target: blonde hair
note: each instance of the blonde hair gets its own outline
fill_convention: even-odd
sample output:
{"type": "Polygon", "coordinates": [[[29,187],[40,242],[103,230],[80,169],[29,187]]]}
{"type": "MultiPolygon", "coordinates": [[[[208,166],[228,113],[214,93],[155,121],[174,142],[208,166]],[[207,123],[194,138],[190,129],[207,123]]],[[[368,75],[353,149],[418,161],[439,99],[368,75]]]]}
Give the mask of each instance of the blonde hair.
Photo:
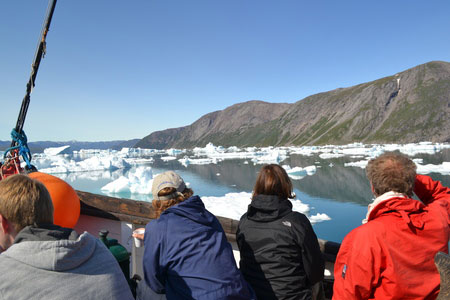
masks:
{"type": "MultiPolygon", "coordinates": [[[[164,200],[153,200],[152,203],[152,207],[153,207],[156,218],[159,218],[162,212],[171,207],[179,203],[180,203],[189,198],[193,195],[193,190],[189,188],[185,188],[185,190],[180,194],[175,194],[175,195],[172,199],[164,200]]],[[[168,188],[164,188],[158,192],[158,196],[167,196],[175,193],[177,189],[170,187],[166,187],[168,188]]]]}
{"type": "Polygon", "coordinates": [[[53,204],[49,193],[43,184],[25,175],[18,174],[9,177],[0,181],[0,214],[14,225],[14,229],[18,232],[27,226],[35,224],[53,223],[53,204]]]}

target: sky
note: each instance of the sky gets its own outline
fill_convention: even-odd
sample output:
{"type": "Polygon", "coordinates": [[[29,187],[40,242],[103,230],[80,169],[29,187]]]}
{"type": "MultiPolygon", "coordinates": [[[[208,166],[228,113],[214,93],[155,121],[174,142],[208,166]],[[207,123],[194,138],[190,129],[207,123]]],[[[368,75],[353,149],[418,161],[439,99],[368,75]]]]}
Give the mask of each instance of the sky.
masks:
{"type": "MultiPolygon", "coordinates": [[[[128,1],[106,0],[58,0],[47,40],[47,54],[41,62],[24,127],[29,141],[102,141],[141,138],[155,131],[189,125],[205,114],[239,103],[251,100],[294,103],[310,95],[374,80],[391,75],[433,60],[450,61],[450,0],[427,1],[407,0],[348,1],[322,0],[313,1],[293,0],[138,0],[128,1]]],[[[0,1],[0,140],[10,140],[10,132],[16,123],[48,4],[47,0],[0,1]]]]}

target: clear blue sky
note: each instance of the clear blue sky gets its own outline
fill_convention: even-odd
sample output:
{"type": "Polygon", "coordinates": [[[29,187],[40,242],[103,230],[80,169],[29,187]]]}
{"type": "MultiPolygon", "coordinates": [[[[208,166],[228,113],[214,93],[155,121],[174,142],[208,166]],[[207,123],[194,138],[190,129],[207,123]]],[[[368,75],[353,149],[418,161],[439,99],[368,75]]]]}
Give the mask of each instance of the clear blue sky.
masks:
{"type": "MultiPolygon", "coordinates": [[[[188,125],[205,114],[237,103],[255,99],[271,102],[295,102],[307,96],[341,87],[346,87],[384,77],[432,60],[450,61],[450,1],[382,0],[373,1],[229,0],[143,0],[123,1],[101,0],[59,0],[47,39],[47,55],[41,63],[24,128],[30,141],[46,140],[61,141],[73,140],[90,141],[141,138],[154,131],[188,125]]],[[[0,2],[0,102],[2,111],[0,121],[0,140],[10,140],[10,129],[15,126],[48,3],[44,0],[16,0],[0,2]]]]}

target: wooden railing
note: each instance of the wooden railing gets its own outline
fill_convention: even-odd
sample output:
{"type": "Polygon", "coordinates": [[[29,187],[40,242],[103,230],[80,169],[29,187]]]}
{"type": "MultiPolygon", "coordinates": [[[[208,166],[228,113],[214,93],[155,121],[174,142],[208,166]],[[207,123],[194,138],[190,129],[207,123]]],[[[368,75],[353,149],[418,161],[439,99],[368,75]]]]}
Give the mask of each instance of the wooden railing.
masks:
{"type": "MultiPolygon", "coordinates": [[[[140,225],[145,226],[148,222],[156,217],[155,213],[152,207],[151,203],[142,201],[133,200],[122,198],[118,198],[95,194],[81,191],[77,191],[81,204],[81,214],[115,220],[122,221],[136,225],[140,225]]],[[[340,246],[339,243],[319,239],[319,244],[326,260],[330,262],[334,262],[340,246]]],[[[239,221],[228,218],[217,216],[225,232],[230,243],[235,243],[235,235],[239,221]]]]}

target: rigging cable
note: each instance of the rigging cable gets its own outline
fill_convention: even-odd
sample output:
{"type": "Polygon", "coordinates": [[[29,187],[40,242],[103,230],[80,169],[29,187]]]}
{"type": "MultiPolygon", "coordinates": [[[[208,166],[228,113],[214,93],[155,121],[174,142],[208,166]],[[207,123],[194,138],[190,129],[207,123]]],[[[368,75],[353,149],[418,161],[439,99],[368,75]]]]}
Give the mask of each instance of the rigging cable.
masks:
{"type": "MultiPolygon", "coordinates": [[[[43,27],[41,33],[41,37],[39,41],[32,66],[31,73],[28,83],[27,82],[26,94],[23,100],[16,125],[15,130],[16,132],[21,133],[29,105],[30,101],[30,95],[35,85],[35,81],[41,60],[45,56],[46,50],[46,37],[49,30],[50,25],[53,14],[56,4],[56,0],[52,0],[49,4],[47,11],[47,16],[44,22],[43,27]]],[[[14,146],[13,144],[10,146],[14,146]]]]}
{"type": "Polygon", "coordinates": [[[26,89],[26,93],[23,99],[16,125],[11,134],[12,139],[11,146],[5,151],[3,165],[0,161],[0,180],[7,176],[23,172],[23,170],[20,164],[20,157],[22,157],[26,164],[25,169],[28,171],[37,169],[31,165],[31,153],[27,143],[27,138],[23,130],[23,128],[30,101],[30,95],[35,85],[35,81],[41,60],[45,56],[46,50],[46,37],[49,30],[51,21],[55,8],[57,0],[49,0],[46,17],[43,26],[31,69],[31,74],[26,89]]]}

